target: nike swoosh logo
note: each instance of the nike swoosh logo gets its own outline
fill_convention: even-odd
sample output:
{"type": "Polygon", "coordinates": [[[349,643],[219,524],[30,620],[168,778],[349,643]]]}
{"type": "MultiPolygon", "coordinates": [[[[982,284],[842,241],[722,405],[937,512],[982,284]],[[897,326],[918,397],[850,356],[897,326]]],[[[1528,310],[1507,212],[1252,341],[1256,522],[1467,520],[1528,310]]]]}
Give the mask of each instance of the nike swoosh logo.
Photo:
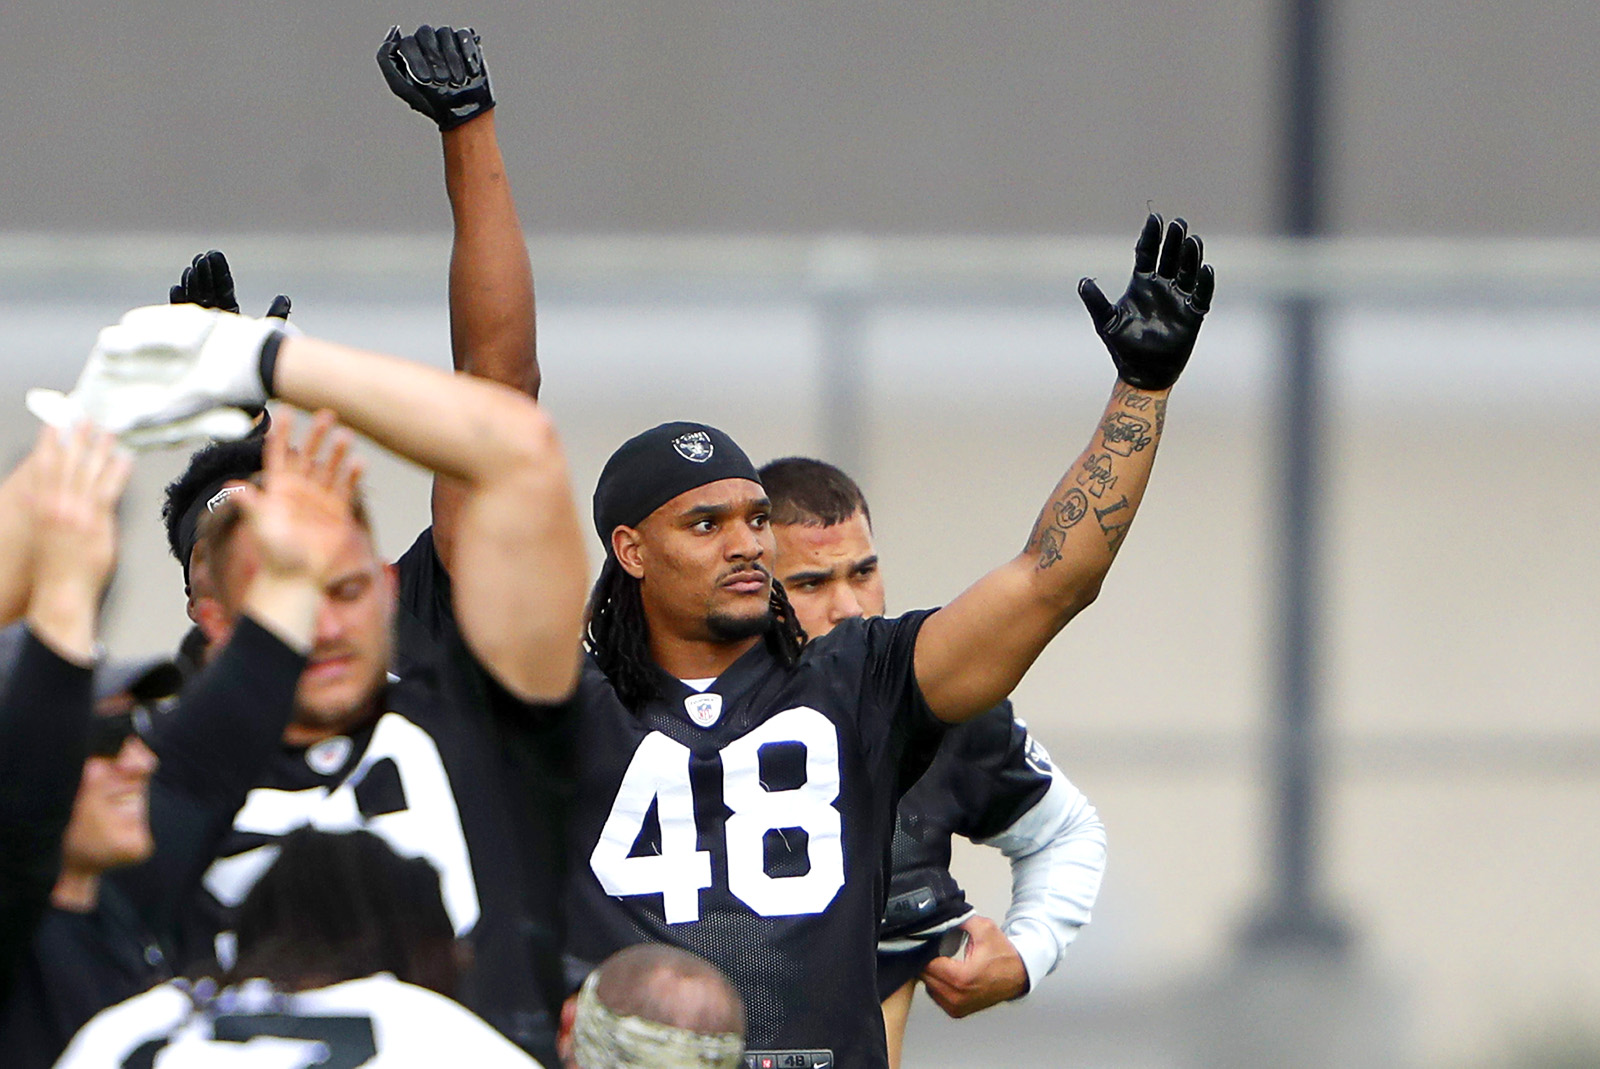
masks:
{"type": "Polygon", "coordinates": [[[449,110],[456,116],[464,116],[476,108],[475,103],[453,107],[449,110]]]}

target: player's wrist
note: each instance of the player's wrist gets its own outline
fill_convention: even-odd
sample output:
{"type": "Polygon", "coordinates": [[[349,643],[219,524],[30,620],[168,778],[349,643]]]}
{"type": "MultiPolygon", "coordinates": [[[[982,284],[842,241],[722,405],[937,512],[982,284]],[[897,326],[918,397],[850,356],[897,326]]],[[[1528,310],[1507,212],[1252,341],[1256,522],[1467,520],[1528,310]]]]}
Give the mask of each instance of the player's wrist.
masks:
{"type": "Polygon", "coordinates": [[[243,609],[245,614],[295,652],[305,654],[312,646],[321,595],[321,583],[306,570],[272,570],[263,565],[251,583],[243,609]]]}
{"type": "Polygon", "coordinates": [[[36,587],[26,613],[27,627],[36,638],[65,660],[81,666],[92,666],[96,655],[95,630],[99,590],[91,584],[55,583],[42,589],[36,587]]]}
{"type": "Polygon", "coordinates": [[[258,377],[265,400],[276,396],[275,382],[280,348],[288,336],[282,329],[276,329],[266,337],[262,343],[257,366],[258,377]]]}
{"type": "Polygon", "coordinates": [[[1022,991],[1012,996],[1012,1000],[1023,999],[1036,990],[1039,984],[1057,965],[1064,951],[1049,930],[1043,925],[1020,917],[1006,926],[1005,935],[1020,960],[1026,978],[1022,991]]]}

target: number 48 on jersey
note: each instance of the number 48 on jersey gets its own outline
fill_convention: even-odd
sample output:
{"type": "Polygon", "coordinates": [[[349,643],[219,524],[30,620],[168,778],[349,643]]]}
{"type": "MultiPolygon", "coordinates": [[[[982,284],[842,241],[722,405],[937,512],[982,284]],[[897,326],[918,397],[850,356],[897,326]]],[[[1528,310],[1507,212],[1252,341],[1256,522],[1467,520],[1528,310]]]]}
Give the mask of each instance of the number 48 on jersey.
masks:
{"type": "MultiPolygon", "coordinates": [[[[770,917],[821,913],[831,903],[844,881],[840,814],[833,804],[840,794],[838,738],[833,724],[820,713],[803,705],[778,714],[721,750],[724,802],[732,814],[724,824],[729,891],[757,914],[770,917]],[[767,790],[760,778],[760,750],[776,744],[801,745],[805,755],[805,780],[793,789],[767,790]],[[773,877],[765,871],[765,837],[769,831],[804,830],[810,869],[803,874],[773,877]]],[[[631,759],[589,864],[606,893],[615,896],[661,894],[665,921],[675,924],[700,920],[699,892],[713,885],[711,852],[699,849],[690,772],[691,749],[657,731],[645,737],[631,759]],[[629,857],[654,802],[661,831],[659,855],[629,857]]]]}

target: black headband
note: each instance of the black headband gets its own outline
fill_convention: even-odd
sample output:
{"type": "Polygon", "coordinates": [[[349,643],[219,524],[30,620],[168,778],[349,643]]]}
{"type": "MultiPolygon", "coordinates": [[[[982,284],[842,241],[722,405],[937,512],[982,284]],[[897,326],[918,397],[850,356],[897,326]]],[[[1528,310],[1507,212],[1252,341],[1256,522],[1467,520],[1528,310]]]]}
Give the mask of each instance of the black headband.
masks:
{"type": "MultiPolygon", "coordinates": [[[[231,469],[219,473],[196,493],[180,517],[176,531],[177,553],[184,574],[186,594],[189,588],[192,553],[198,538],[198,528],[204,515],[217,509],[236,491],[225,484],[252,482],[261,470],[264,462],[262,443],[271,424],[270,412],[263,409],[255,426],[240,444],[252,446],[251,450],[241,450],[231,460],[231,469]]],[[[196,453],[198,457],[220,447],[214,444],[196,453]]]]}
{"type": "Polygon", "coordinates": [[[612,454],[602,471],[594,494],[593,511],[596,530],[609,555],[611,533],[619,526],[635,527],[663,504],[682,493],[723,479],[746,479],[760,484],[760,474],[739,446],[724,432],[696,422],[675,422],[659,425],[628,440],[612,454]]]}

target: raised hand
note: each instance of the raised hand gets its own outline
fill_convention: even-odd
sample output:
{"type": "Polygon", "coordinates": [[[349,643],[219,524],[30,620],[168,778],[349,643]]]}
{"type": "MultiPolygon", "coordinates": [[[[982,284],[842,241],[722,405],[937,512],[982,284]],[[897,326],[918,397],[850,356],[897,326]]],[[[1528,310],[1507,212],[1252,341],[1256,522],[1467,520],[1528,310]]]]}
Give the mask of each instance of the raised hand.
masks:
{"type": "Polygon", "coordinates": [[[60,652],[82,659],[92,659],[98,606],[116,563],[116,509],[131,473],[131,459],[117,448],[115,439],[84,421],[65,434],[52,427],[41,428],[25,485],[32,525],[31,552],[31,585],[27,610],[31,628],[60,652]]]}
{"type": "MultiPolygon", "coordinates": [[[[224,254],[216,249],[195,256],[190,266],[185,268],[178,283],[169,289],[170,304],[195,304],[205,308],[235,313],[240,312],[230,267],[224,254]]],[[[286,320],[290,313],[291,301],[286,295],[279,294],[271,303],[265,317],[286,320]]]]}
{"type": "Polygon", "coordinates": [[[241,438],[255,425],[243,409],[260,409],[268,397],[271,372],[285,325],[279,319],[255,319],[187,304],[142,307],[128,312],[117,325],[103,329],[71,394],[38,389],[27,392],[27,408],[43,421],[60,429],[86,417],[132,446],[168,442],[187,437],[241,438]]]}
{"type": "Polygon", "coordinates": [[[1203,318],[1209,310],[1214,289],[1213,267],[1203,263],[1203,245],[1199,236],[1187,233],[1187,223],[1179,217],[1166,225],[1164,242],[1162,216],[1151,212],[1136,244],[1134,272],[1126,291],[1113,306],[1091,278],[1081,279],[1078,290],[1097,330],[1109,350],[1122,381],[1140,390],[1161,391],[1171,387],[1183,370],[1195,343],[1203,318]]]}
{"type": "Polygon", "coordinates": [[[337,426],[332,412],[318,412],[303,443],[293,445],[294,416],[282,410],[273,421],[264,444],[261,486],[245,486],[235,498],[258,548],[261,573],[278,580],[306,580],[320,587],[347,543],[353,524],[353,504],[362,468],[360,460],[351,453],[352,435],[337,426]]]}
{"type": "Polygon", "coordinates": [[[392,27],[377,53],[377,61],[392,91],[418,112],[433,120],[441,131],[449,131],[492,109],[495,104],[477,33],[470,28],[432,27],[422,24],[413,35],[402,36],[398,26],[392,27]]]}
{"type": "Polygon", "coordinates": [[[961,1018],[1026,993],[1028,985],[1026,968],[1021,957],[1006,936],[992,920],[976,915],[960,926],[969,935],[965,953],[960,957],[936,957],[926,966],[921,976],[931,998],[952,1018],[961,1018]]]}

